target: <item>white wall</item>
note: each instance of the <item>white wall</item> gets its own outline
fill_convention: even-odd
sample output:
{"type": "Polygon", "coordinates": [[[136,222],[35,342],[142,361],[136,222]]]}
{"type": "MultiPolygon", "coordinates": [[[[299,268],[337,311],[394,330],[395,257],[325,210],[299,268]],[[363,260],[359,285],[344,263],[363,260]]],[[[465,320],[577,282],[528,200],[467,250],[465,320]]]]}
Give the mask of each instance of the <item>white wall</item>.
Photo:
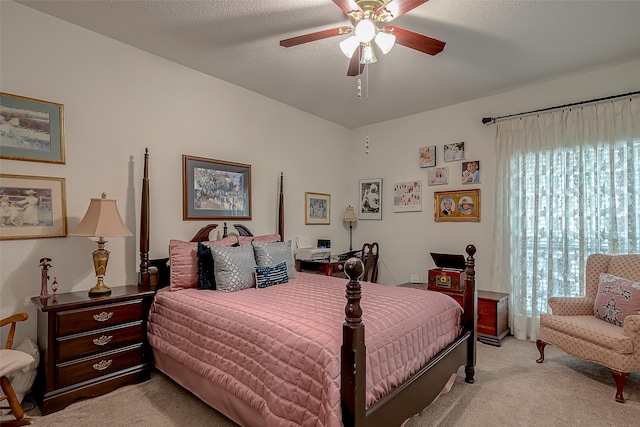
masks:
{"type": "MultiPolygon", "coordinates": [[[[342,216],[347,205],[345,179],[347,159],[334,155],[349,143],[349,133],[347,129],[261,96],[144,52],[12,2],[2,1],[0,5],[0,91],[65,104],[66,165],[8,160],[0,161],[1,173],[65,178],[69,230],[73,230],[86,210],[90,197],[99,197],[103,191],[116,200],[129,228],[137,235],[144,147],[150,149],[151,223],[151,257],[167,256],[169,238],[188,239],[208,221],[182,221],[182,154],[252,164],[253,220],[245,223],[256,234],[272,233],[277,231],[277,197],[280,171],[285,175],[286,239],[305,233],[312,238],[331,238],[342,252],[348,247],[348,235],[343,227],[342,216]],[[304,222],[304,191],[332,194],[331,226],[305,227],[304,222]]],[[[53,259],[50,275],[58,278],[60,292],[87,290],[96,283],[90,254],[97,246],[90,238],[69,237],[61,238],[2,241],[0,245],[0,317],[25,310],[31,315],[26,334],[35,337],[35,309],[29,301],[40,292],[39,258],[47,256],[53,259]]],[[[138,261],[137,237],[110,240],[106,247],[111,253],[106,279],[107,285],[135,284],[138,261]]]]}
{"type": "MultiPolygon", "coordinates": [[[[276,102],[9,1],[0,1],[0,91],[65,104],[66,165],[0,160],[1,173],[65,177],[69,230],[74,229],[92,198],[104,193],[116,199],[129,228],[137,234],[143,148],[150,147],[152,258],[166,255],[169,238],[188,239],[205,222],[182,221],[181,154],[186,154],[251,164],[253,177],[253,220],[245,224],[258,234],[275,232],[279,172],[285,172],[286,239],[300,235],[332,239],[335,254],[348,249],[348,228],[341,222],[346,205],[358,206],[358,180],[383,177],[383,221],[359,221],[353,231],[354,248],[374,239],[381,244],[380,282],[394,284],[408,281],[411,273],[425,276],[432,265],[428,252],[463,253],[466,244],[473,243],[478,247],[477,262],[479,288],[508,291],[508,284],[491,284],[490,275],[493,247],[494,148],[495,126],[483,126],[479,120],[486,115],[501,115],[639,89],[640,61],[564,78],[462,104],[370,126],[371,153],[364,155],[364,128],[349,130],[276,102]],[[441,164],[442,144],[465,140],[468,159],[481,160],[482,215],[480,223],[435,223],[433,219],[433,191],[465,189],[451,178],[449,186],[426,187],[426,169],[418,168],[418,147],[437,144],[441,164]],[[420,213],[393,213],[392,186],[396,181],[423,180],[423,207],[420,213]],[[331,226],[304,226],[304,191],[328,193],[332,196],[331,226]]],[[[45,255],[53,259],[52,276],[57,276],[61,292],[88,290],[95,282],[90,256],[96,245],[86,237],[0,241],[0,317],[26,310],[32,317],[18,335],[35,337],[35,309],[28,300],[40,293],[39,259],[45,255]]],[[[137,236],[124,239],[113,239],[107,245],[111,255],[106,281],[108,285],[135,284],[138,261],[137,236]]],[[[376,108],[374,87],[370,89],[371,108],[376,108]]],[[[451,162],[450,172],[461,163],[451,162]]]]}
{"type": "MultiPolygon", "coordinates": [[[[383,221],[359,221],[354,231],[354,246],[368,240],[376,240],[380,243],[383,262],[380,272],[380,281],[387,283],[402,283],[410,280],[410,274],[420,274],[426,277],[428,269],[434,268],[429,252],[458,253],[462,255],[467,244],[472,243],[477,247],[476,268],[479,289],[509,292],[510,284],[491,282],[491,271],[494,238],[493,232],[495,185],[495,143],[496,125],[482,125],[482,117],[495,117],[640,90],[640,60],[631,62],[537,84],[469,102],[369,126],[370,150],[368,156],[364,150],[365,127],[352,131],[352,155],[356,169],[350,189],[349,202],[357,203],[358,179],[383,177],[383,221]],[[433,191],[448,191],[479,187],[481,191],[481,219],[480,223],[464,222],[434,222],[433,191]],[[443,162],[443,144],[466,141],[466,160],[480,160],[482,183],[475,185],[461,185],[459,177],[461,161],[443,162]],[[421,212],[393,213],[393,183],[421,179],[423,186],[423,204],[421,212]],[[419,147],[437,145],[437,164],[447,166],[451,175],[448,185],[427,186],[427,169],[418,167],[419,147]]],[[[375,87],[370,87],[371,108],[390,107],[375,99],[375,87]]]]}

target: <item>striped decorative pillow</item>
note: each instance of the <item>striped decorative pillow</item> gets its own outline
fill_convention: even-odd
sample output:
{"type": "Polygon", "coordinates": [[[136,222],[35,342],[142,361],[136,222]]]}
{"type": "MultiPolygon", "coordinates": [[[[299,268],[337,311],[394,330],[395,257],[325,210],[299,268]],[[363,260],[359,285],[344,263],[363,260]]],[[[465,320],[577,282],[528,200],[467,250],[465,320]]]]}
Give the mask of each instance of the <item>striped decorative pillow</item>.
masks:
{"type": "Polygon", "coordinates": [[[288,282],[287,262],[282,262],[271,266],[256,266],[256,284],[257,288],[265,288],[271,286],[288,282]]]}

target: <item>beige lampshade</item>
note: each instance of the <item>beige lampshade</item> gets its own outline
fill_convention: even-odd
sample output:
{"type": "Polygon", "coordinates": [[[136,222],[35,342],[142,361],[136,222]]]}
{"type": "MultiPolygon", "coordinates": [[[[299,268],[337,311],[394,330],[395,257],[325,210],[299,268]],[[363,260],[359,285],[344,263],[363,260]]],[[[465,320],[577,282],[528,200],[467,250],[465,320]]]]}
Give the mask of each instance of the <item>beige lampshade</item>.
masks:
{"type": "Polygon", "coordinates": [[[118,211],[115,199],[107,199],[104,192],[101,198],[92,198],[86,213],[81,221],[70,236],[110,237],[124,237],[133,235],[122,219],[118,211]]]}
{"type": "Polygon", "coordinates": [[[355,212],[353,207],[349,206],[348,206],[346,210],[345,215],[343,221],[346,222],[357,222],[358,219],[355,212]]]}

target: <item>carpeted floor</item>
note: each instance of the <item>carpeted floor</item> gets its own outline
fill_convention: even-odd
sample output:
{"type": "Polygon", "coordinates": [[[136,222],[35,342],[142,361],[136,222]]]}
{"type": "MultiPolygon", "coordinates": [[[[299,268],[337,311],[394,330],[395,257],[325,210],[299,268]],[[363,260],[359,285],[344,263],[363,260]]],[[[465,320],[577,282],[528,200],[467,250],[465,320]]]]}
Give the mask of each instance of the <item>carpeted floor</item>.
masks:
{"type": "MultiPolygon", "coordinates": [[[[640,372],[633,373],[624,392],[626,404],[614,402],[615,387],[608,369],[595,364],[584,362],[567,355],[553,346],[547,346],[545,363],[535,364],[538,353],[534,343],[507,337],[500,348],[478,343],[475,384],[465,384],[462,368],[451,391],[441,396],[418,415],[408,420],[404,427],[519,426],[572,426],[601,427],[605,426],[628,427],[640,425],[640,372]]],[[[206,405],[162,374],[154,372],[150,381],[141,384],[124,387],[106,395],[77,402],[64,410],[42,417],[28,397],[23,405],[37,425],[66,427],[147,426],[159,427],[190,426],[232,427],[237,425],[206,405]]]]}

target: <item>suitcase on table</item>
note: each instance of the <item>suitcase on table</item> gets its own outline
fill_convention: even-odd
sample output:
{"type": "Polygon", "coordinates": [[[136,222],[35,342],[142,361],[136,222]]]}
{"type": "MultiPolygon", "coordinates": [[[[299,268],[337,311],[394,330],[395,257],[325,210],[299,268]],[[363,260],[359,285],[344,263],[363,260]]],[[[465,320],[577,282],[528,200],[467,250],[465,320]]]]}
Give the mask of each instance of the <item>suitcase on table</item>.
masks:
{"type": "Polygon", "coordinates": [[[464,256],[452,254],[431,253],[431,256],[437,268],[428,270],[428,290],[445,290],[456,291],[462,293],[464,290],[464,282],[466,277],[465,272],[466,266],[464,256]]]}

